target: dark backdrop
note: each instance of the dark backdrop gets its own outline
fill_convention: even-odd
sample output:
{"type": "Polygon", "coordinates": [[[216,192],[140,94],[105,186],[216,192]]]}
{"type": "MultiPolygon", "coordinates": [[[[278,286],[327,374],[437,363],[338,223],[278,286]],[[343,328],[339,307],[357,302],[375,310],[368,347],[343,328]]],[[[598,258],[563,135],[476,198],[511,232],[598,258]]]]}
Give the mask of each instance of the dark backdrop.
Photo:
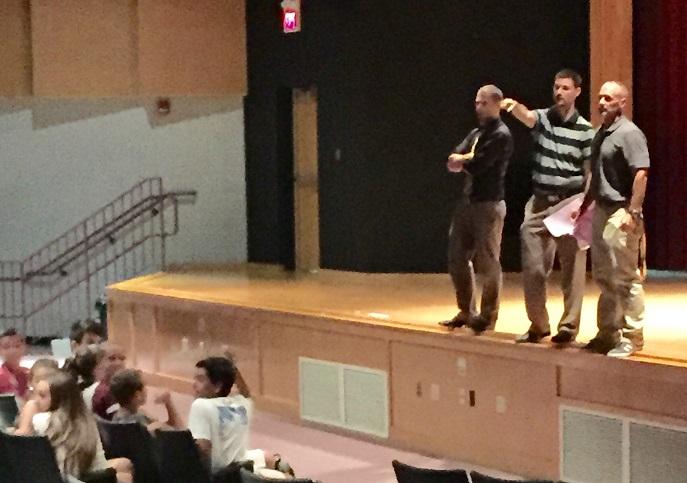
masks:
{"type": "MultiPolygon", "coordinates": [[[[346,0],[302,0],[303,32],[287,35],[281,34],[279,1],[253,0],[247,2],[249,93],[245,101],[249,255],[250,261],[288,263],[287,251],[293,250],[290,172],[293,160],[288,157],[290,126],[284,118],[283,88],[316,86],[318,93],[321,265],[326,268],[374,272],[445,272],[447,232],[453,203],[454,186],[444,164],[449,150],[474,126],[473,107],[474,93],[481,84],[494,83],[532,108],[550,105],[553,74],[562,67],[576,68],[586,80],[578,104],[582,113],[588,118],[588,67],[589,61],[588,2],[564,0],[346,0]]],[[[504,231],[503,260],[506,270],[519,270],[518,229],[529,190],[531,140],[526,130],[507,115],[503,116],[516,136],[516,150],[508,172],[507,189],[508,214],[504,231]]]]}

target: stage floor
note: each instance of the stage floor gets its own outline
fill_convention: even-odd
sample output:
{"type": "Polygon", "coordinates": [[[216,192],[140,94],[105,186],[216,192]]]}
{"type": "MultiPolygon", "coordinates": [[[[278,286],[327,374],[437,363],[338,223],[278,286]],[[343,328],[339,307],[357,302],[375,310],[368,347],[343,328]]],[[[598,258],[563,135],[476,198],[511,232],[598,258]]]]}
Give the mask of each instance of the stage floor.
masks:
{"type": "MultiPolygon", "coordinates": [[[[384,325],[392,325],[432,332],[449,332],[437,325],[438,321],[450,318],[457,313],[450,278],[445,274],[369,274],[324,270],[315,273],[297,274],[286,272],[276,267],[248,264],[224,270],[216,270],[158,273],[116,284],[113,288],[147,294],[312,315],[384,325]]],[[[687,274],[664,274],[651,272],[645,287],[647,311],[645,330],[645,348],[636,358],[657,363],[680,364],[687,363],[687,307],[684,302],[687,295],[687,274]]],[[[500,315],[495,332],[487,332],[482,337],[508,338],[527,330],[529,323],[526,316],[519,274],[505,274],[500,315]]],[[[596,334],[595,310],[598,291],[593,281],[588,279],[578,347],[596,334]]],[[[562,298],[554,275],[549,285],[549,310],[553,331],[562,312],[562,298]]]]}

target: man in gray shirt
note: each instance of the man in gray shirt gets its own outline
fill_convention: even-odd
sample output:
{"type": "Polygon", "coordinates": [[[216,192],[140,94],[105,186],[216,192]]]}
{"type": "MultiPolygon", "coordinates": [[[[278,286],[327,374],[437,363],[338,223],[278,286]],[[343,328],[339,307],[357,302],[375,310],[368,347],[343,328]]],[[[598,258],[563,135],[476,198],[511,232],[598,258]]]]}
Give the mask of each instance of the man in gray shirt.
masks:
{"type": "Polygon", "coordinates": [[[592,175],[590,188],[580,209],[582,214],[594,200],[595,204],[592,225],[592,254],[593,276],[601,291],[597,311],[598,334],[584,347],[589,351],[615,357],[626,357],[643,348],[644,293],[638,264],[644,231],[642,208],[646,190],[650,161],[646,139],[642,131],[622,113],[629,96],[628,88],[620,82],[611,81],[603,84],[599,93],[599,111],[602,116],[602,124],[592,143],[592,175]]]}

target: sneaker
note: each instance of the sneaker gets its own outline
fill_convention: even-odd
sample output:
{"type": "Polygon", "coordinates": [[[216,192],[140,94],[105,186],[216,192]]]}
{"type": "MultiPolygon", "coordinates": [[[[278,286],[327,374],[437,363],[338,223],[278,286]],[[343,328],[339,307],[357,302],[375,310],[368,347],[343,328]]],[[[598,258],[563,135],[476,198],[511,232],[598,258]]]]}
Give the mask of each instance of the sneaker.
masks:
{"type": "Polygon", "coordinates": [[[571,331],[567,329],[561,329],[558,333],[551,337],[551,342],[557,344],[567,344],[572,343],[575,339],[575,334],[571,331]]]}
{"type": "Polygon", "coordinates": [[[630,340],[626,339],[621,339],[615,347],[614,347],[605,354],[609,357],[619,358],[623,358],[628,357],[632,355],[637,351],[634,345],[630,340]]]}

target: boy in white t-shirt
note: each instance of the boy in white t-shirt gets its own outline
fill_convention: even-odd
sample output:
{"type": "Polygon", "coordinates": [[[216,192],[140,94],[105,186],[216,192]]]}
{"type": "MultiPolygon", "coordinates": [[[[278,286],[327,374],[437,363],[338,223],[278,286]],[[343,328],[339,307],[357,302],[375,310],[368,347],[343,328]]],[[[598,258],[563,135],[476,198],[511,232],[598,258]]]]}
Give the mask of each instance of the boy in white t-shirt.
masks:
{"type": "Polygon", "coordinates": [[[211,357],[197,362],[193,386],[196,397],[191,406],[188,422],[188,427],[203,457],[210,460],[212,472],[217,472],[233,462],[245,460],[253,460],[255,470],[262,468],[272,468],[285,469],[287,473],[292,474],[289,468],[281,465],[278,457],[267,455],[261,450],[248,450],[248,441],[250,422],[253,411],[253,405],[248,387],[240,372],[229,358],[221,357],[211,357]],[[234,396],[230,394],[235,383],[238,393],[234,396]]]}

